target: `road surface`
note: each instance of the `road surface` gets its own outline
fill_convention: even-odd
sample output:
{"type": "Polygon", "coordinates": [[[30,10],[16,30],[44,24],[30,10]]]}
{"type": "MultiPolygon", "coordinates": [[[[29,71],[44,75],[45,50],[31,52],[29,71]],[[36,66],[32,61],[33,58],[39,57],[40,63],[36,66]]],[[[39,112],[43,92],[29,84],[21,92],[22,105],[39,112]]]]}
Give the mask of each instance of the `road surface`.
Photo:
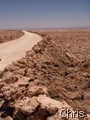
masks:
{"type": "Polygon", "coordinates": [[[24,31],[25,34],[20,38],[12,41],[7,42],[0,44],[0,70],[4,70],[5,67],[10,64],[14,61],[15,61],[25,56],[25,54],[27,50],[31,50],[34,45],[38,42],[42,40],[41,36],[40,36],[36,34],[24,31]]]}

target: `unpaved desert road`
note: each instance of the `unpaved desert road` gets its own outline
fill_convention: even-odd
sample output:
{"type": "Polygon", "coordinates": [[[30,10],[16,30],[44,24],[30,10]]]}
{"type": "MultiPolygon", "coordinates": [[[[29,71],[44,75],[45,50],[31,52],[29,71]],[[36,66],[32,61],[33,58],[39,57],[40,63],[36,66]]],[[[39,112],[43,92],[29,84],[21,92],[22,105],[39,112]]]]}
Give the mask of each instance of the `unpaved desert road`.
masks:
{"type": "Polygon", "coordinates": [[[25,54],[27,50],[31,50],[34,45],[38,42],[42,40],[42,37],[36,34],[24,31],[23,32],[25,33],[21,38],[11,41],[0,44],[0,60],[1,58],[0,63],[0,70],[4,70],[5,67],[10,64],[14,61],[15,61],[25,56],[25,54]]]}

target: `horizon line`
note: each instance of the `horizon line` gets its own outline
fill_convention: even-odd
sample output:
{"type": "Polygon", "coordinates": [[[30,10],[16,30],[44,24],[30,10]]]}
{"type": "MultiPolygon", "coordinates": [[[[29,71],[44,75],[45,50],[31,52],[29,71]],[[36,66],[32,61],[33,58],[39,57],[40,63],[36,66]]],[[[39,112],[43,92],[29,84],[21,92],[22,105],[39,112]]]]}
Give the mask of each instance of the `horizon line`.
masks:
{"type": "Polygon", "coordinates": [[[78,26],[74,27],[76,26],[72,26],[70,27],[22,27],[18,28],[20,27],[16,28],[0,28],[0,30],[66,30],[64,29],[68,30],[66,29],[72,29],[70,30],[75,29],[90,29],[90,26],[78,26]]]}

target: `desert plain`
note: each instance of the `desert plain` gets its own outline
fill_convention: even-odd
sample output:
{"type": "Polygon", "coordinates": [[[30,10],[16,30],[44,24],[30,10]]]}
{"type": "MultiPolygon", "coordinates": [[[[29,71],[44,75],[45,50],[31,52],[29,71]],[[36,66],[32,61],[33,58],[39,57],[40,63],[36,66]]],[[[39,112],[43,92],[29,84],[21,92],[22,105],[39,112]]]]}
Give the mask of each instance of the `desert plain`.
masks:
{"type": "MultiPolygon", "coordinates": [[[[31,35],[29,39],[32,40],[35,35],[38,35],[39,39],[37,42],[37,37],[33,40],[35,41],[36,40],[35,44],[31,47],[26,52],[25,56],[20,57],[20,59],[14,61],[14,60],[9,64],[2,70],[0,72],[0,112],[1,116],[0,120],[82,120],[90,120],[90,64],[90,30],[54,30],[35,30],[27,32],[31,34],[31,35]],[[59,110],[63,109],[63,108],[71,110],[77,110],[77,109],[84,112],[85,113],[85,117],[81,118],[62,118],[59,113],[59,110]]],[[[17,45],[18,43],[18,39],[24,36],[25,34],[21,31],[0,31],[0,45],[7,43],[13,40],[13,41],[17,41],[17,45]]],[[[0,56],[0,61],[1,63],[2,59],[0,56]]]]}

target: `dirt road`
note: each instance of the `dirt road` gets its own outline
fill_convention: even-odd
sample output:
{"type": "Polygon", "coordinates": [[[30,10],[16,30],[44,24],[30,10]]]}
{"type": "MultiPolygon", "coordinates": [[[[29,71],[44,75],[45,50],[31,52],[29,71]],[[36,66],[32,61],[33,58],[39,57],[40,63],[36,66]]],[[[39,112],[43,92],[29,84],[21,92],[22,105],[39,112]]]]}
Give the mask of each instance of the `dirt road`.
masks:
{"type": "Polygon", "coordinates": [[[4,70],[5,67],[10,64],[14,61],[15,61],[25,56],[25,53],[26,51],[31,49],[34,45],[35,44],[41,40],[43,39],[38,35],[33,33],[32,33],[24,31],[25,34],[20,38],[16,40],[0,44],[0,70],[4,70]]]}

